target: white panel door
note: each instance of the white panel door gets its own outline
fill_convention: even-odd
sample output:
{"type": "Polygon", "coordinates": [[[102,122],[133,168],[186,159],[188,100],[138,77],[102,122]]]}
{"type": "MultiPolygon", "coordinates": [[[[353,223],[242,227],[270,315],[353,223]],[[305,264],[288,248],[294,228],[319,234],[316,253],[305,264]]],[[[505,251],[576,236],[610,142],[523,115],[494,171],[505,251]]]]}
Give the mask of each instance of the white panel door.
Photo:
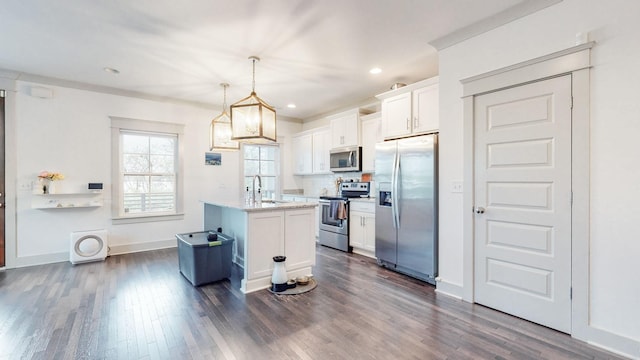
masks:
{"type": "Polygon", "coordinates": [[[571,331],[571,77],[565,76],[482,95],[475,98],[475,290],[475,302],[565,332],[571,331]]]}

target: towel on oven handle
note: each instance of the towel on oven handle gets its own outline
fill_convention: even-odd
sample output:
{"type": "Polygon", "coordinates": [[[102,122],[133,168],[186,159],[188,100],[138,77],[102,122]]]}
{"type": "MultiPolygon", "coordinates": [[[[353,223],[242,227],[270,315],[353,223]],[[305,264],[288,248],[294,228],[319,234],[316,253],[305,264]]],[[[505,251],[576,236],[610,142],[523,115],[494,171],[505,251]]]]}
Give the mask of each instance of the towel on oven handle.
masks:
{"type": "Polygon", "coordinates": [[[348,214],[347,214],[345,202],[341,200],[331,200],[330,203],[330,213],[331,217],[339,220],[343,220],[347,218],[348,214]]]}

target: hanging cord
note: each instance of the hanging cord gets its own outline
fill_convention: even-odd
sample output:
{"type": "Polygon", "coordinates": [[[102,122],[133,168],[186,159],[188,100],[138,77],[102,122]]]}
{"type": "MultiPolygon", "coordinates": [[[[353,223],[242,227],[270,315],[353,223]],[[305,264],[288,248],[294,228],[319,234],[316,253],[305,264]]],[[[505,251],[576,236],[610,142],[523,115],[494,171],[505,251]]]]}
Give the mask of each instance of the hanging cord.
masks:
{"type": "Polygon", "coordinates": [[[254,58],[252,59],[253,67],[253,73],[252,88],[252,92],[255,93],[255,65],[256,59],[254,58]]]}
{"type": "Polygon", "coordinates": [[[223,104],[223,111],[226,111],[227,107],[226,98],[226,92],[228,85],[229,84],[223,84],[224,91],[223,104]]]}

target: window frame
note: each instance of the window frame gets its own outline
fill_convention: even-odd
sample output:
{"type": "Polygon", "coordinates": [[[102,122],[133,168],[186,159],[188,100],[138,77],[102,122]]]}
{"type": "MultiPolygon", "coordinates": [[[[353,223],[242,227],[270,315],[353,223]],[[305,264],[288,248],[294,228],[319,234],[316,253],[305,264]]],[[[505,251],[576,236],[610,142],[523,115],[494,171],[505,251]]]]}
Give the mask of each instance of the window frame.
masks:
{"type": "Polygon", "coordinates": [[[120,224],[174,220],[180,220],[184,218],[184,193],[183,189],[184,169],[183,161],[184,125],[180,124],[116,117],[110,117],[111,121],[112,161],[112,179],[111,208],[113,224],[120,224]],[[175,212],[159,212],[137,213],[125,215],[123,207],[123,175],[120,170],[122,159],[121,137],[122,133],[138,133],[147,135],[172,136],[177,137],[177,142],[175,158],[176,163],[175,186],[175,212]]]}
{"type": "MultiPolygon", "coordinates": [[[[281,151],[280,144],[276,143],[272,144],[242,144],[241,151],[240,161],[242,161],[242,169],[241,184],[243,184],[240,190],[243,195],[245,191],[246,178],[254,176],[247,174],[245,166],[246,160],[258,160],[258,171],[260,172],[262,161],[273,161],[274,165],[274,182],[275,186],[273,196],[275,201],[279,198],[281,191],[281,160],[281,151]],[[272,147],[275,149],[274,160],[251,159],[247,159],[245,154],[246,146],[265,147],[272,147]]],[[[265,181],[263,174],[257,174],[260,175],[263,182],[265,181]]],[[[252,187],[249,187],[249,191],[251,191],[252,187]]]]}

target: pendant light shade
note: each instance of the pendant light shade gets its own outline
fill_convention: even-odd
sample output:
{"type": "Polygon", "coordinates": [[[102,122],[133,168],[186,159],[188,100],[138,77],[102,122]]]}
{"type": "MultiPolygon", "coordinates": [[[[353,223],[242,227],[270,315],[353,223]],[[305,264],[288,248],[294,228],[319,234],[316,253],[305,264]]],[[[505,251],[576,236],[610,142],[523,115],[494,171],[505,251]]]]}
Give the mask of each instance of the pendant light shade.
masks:
{"type": "Polygon", "coordinates": [[[219,149],[230,149],[235,150],[239,149],[239,143],[231,139],[232,134],[230,117],[227,112],[226,97],[226,90],[229,85],[230,84],[224,83],[219,84],[224,88],[223,112],[212,120],[210,125],[209,138],[210,150],[219,149]]]}
{"type": "Polygon", "coordinates": [[[232,140],[251,143],[268,143],[276,141],[276,114],[275,109],[257,96],[255,92],[255,62],[260,60],[258,57],[252,56],[248,58],[253,61],[253,74],[252,91],[250,95],[231,105],[230,109],[231,113],[232,140]]]}

